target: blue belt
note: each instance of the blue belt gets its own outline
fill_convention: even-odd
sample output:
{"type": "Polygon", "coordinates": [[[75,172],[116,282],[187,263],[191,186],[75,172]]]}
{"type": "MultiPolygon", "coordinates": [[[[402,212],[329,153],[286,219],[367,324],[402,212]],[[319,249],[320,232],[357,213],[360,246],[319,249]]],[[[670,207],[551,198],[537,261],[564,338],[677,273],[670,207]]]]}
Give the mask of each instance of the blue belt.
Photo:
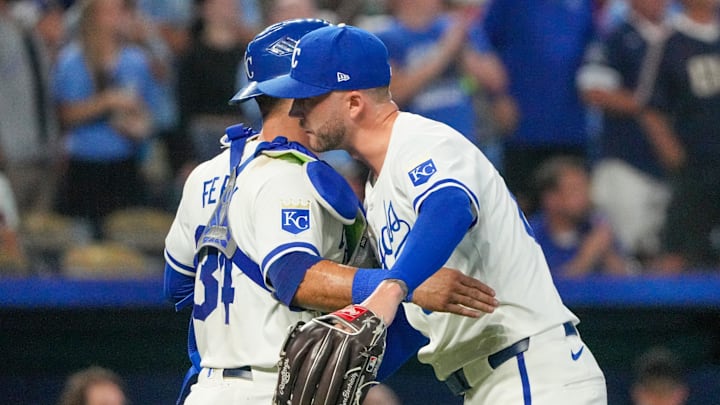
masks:
{"type": "Polygon", "coordinates": [[[235,378],[252,379],[252,372],[250,366],[244,366],[244,367],[229,369],[223,369],[222,376],[223,374],[223,378],[235,378]]]}
{"type": "MultiPolygon", "coordinates": [[[[491,355],[487,358],[489,364],[492,369],[496,369],[501,365],[515,356],[528,350],[530,338],[527,337],[491,355]]],[[[462,367],[450,375],[445,382],[454,395],[462,395],[472,387],[468,382],[462,367]]],[[[562,325],[566,336],[578,335],[576,328],[570,320],[562,325]]]]}

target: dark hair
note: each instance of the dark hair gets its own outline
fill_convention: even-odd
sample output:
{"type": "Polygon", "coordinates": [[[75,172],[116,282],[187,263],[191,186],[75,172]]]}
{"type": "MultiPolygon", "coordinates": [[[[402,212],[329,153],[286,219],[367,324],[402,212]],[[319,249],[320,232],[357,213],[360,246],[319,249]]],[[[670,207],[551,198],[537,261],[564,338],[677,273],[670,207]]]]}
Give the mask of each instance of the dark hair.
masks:
{"type": "Polygon", "coordinates": [[[391,100],[391,94],[388,86],[382,86],[380,87],[373,88],[362,90],[367,94],[376,102],[383,102],[391,100]]]}
{"type": "Polygon", "coordinates": [[[683,369],[679,359],[675,354],[665,347],[653,347],[643,354],[638,358],[635,366],[636,376],[636,385],[648,386],[658,384],[680,384],[684,383],[683,369]]]}
{"type": "Polygon", "coordinates": [[[255,97],[255,101],[257,102],[261,115],[263,119],[267,118],[270,113],[272,112],[275,107],[280,101],[281,99],[263,94],[255,97]]]}
{"type": "Polygon", "coordinates": [[[573,156],[558,156],[547,159],[539,165],[533,176],[533,188],[537,195],[540,196],[547,191],[554,190],[558,185],[560,177],[565,170],[570,169],[587,170],[585,163],[581,158],[573,156]]]}
{"type": "Polygon", "coordinates": [[[120,376],[111,370],[97,366],[91,366],[91,367],[81,370],[73,374],[67,379],[59,400],[58,405],[85,405],[87,400],[86,396],[88,389],[94,385],[102,383],[108,383],[116,385],[124,392],[124,383],[120,376]]]}

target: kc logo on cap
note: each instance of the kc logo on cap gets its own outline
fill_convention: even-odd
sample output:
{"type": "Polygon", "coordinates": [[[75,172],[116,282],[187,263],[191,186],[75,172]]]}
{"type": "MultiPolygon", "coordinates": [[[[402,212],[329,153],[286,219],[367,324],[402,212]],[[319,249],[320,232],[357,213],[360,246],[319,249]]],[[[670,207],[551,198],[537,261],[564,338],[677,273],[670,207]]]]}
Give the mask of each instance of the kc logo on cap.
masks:
{"type": "Polygon", "coordinates": [[[293,56],[297,42],[303,35],[313,30],[330,25],[328,21],[317,19],[294,19],[280,22],[269,26],[260,33],[248,44],[244,58],[244,67],[247,83],[233,97],[230,101],[231,104],[238,104],[263,94],[257,87],[257,83],[286,74],[290,71],[293,56]]]}
{"type": "Polygon", "coordinates": [[[350,25],[341,24],[323,27],[308,33],[299,40],[293,52],[290,73],[258,84],[259,89],[269,96],[280,98],[309,98],[336,91],[358,90],[389,86],[391,75],[387,49],[380,39],[371,33],[350,25]]]}
{"type": "Polygon", "coordinates": [[[297,65],[297,56],[299,56],[301,52],[301,48],[296,44],[296,45],[293,51],[291,64],[291,68],[295,68],[297,65]]]}

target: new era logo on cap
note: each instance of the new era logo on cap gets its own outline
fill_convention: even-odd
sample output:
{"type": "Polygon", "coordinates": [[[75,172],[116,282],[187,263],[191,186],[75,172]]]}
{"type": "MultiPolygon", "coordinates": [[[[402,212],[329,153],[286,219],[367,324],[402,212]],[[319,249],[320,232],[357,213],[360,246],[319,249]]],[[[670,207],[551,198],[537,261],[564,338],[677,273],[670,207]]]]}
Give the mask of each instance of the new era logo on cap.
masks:
{"type": "Polygon", "coordinates": [[[361,90],[389,85],[391,74],[387,49],[380,39],[371,33],[356,27],[341,24],[336,26],[332,25],[315,30],[303,36],[298,42],[293,53],[290,73],[258,84],[259,89],[269,96],[280,98],[305,98],[317,96],[333,91],[361,90]]]}

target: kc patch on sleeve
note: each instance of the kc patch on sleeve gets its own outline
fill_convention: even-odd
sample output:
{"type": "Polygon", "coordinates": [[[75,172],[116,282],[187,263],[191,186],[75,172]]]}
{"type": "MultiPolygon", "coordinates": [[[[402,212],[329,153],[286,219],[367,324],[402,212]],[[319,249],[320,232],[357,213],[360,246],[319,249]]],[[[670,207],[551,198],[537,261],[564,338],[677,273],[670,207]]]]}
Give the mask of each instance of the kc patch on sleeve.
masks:
{"type": "Polygon", "coordinates": [[[293,234],[297,234],[310,229],[310,201],[301,202],[303,201],[291,204],[283,204],[283,208],[281,208],[281,226],[283,230],[293,234]]]}

